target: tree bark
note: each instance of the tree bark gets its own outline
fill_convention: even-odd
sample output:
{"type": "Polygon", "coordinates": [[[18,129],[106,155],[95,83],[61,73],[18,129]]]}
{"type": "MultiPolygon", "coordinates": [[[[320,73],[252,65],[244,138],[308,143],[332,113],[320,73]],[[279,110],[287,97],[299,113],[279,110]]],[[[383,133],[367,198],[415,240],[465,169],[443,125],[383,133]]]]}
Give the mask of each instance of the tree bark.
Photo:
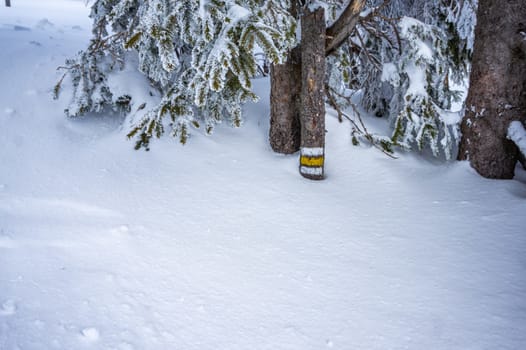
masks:
{"type": "Polygon", "coordinates": [[[340,16],[326,31],[326,55],[328,56],[338,49],[347,39],[350,35],[358,22],[360,13],[363,9],[365,5],[365,0],[351,0],[340,16]]]}
{"type": "Polygon", "coordinates": [[[472,167],[483,176],[489,178],[512,178],[519,155],[516,146],[506,137],[509,124],[515,119],[526,123],[526,42],[523,34],[526,30],[526,2],[522,0],[479,0],[470,86],[466,103],[465,115],[461,125],[462,136],[458,159],[470,161],[472,167]]]}
{"type": "MultiPolygon", "coordinates": [[[[269,138],[271,147],[275,152],[285,154],[291,154],[299,151],[301,134],[299,114],[300,108],[301,78],[301,48],[297,45],[289,54],[286,62],[280,65],[272,65],[270,78],[271,80],[271,85],[270,108],[271,106],[269,138]]],[[[290,13],[295,19],[299,19],[299,4],[297,0],[291,0],[290,13]]]]}
{"type": "Polygon", "coordinates": [[[324,88],[325,74],[325,27],[324,9],[320,7],[313,12],[307,11],[304,15],[301,26],[302,38],[301,60],[302,64],[301,75],[301,107],[300,111],[301,133],[300,174],[307,178],[317,180],[324,178],[325,119],[325,92],[324,88]]]}
{"type": "Polygon", "coordinates": [[[284,64],[271,66],[271,91],[270,96],[271,106],[269,139],[272,149],[276,152],[286,154],[291,154],[297,152],[300,147],[300,122],[299,118],[301,85],[301,59],[300,48],[298,47],[291,51],[287,60],[284,64]]]}
{"type": "MultiPolygon", "coordinates": [[[[292,50],[287,61],[281,65],[274,65],[271,69],[271,94],[270,99],[271,109],[269,139],[272,149],[276,152],[286,154],[296,153],[300,148],[300,140],[301,136],[299,120],[302,88],[301,67],[301,45],[292,50]]],[[[328,56],[343,44],[354,28],[359,18],[359,14],[365,5],[365,0],[351,0],[338,19],[326,31],[324,23],[325,38],[325,55],[328,56]]],[[[299,20],[298,2],[292,0],[290,14],[299,20]]],[[[310,38],[304,36],[302,41],[309,42],[310,38]]]]}

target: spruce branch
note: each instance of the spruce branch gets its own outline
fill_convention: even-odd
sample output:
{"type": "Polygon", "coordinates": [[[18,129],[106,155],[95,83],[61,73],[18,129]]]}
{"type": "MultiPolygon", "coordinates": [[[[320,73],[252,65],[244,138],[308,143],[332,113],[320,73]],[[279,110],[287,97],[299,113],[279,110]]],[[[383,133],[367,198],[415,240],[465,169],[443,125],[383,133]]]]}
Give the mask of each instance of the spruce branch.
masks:
{"type": "Polygon", "coordinates": [[[397,159],[391,148],[392,145],[386,140],[382,140],[378,141],[373,134],[370,133],[364,123],[362,117],[355,104],[351,102],[349,97],[339,94],[326,83],[325,89],[329,104],[337,113],[339,122],[343,122],[343,118],[347,120],[351,123],[353,139],[353,144],[357,145],[357,140],[354,139],[354,135],[357,134],[367,140],[371,145],[379,150],[390,158],[397,159]],[[333,95],[335,94],[346,99],[353,110],[354,114],[358,120],[358,123],[350,116],[343,111],[333,95]]]}

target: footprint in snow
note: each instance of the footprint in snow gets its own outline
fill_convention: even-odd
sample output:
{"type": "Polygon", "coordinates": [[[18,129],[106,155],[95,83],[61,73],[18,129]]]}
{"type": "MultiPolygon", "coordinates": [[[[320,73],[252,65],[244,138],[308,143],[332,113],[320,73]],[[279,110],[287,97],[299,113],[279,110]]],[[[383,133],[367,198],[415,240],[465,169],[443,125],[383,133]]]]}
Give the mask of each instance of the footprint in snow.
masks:
{"type": "Polygon", "coordinates": [[[4,301],[1,306],[0,309],[0,315],[5,316],[12,315],[16,313],[17,308],[16,304],[13,300],[7,299],[9,300],[4,301]]]}
{"type": "Polygon", "coordinates": [[[81,331],[81,335],[85,341],[93,342],[98,341],[100,337],[100,333],[99,332],[96,328],[90,327],[91,328],[86,328],[81,331]]]}
{"type": "Polygon", "coordinates": [[[23,26],[18,25],[14,25],[13,27],[14,31],[31,31],[31,28],[23,26]]]}
{"type": "Polygon", "coordinates": [[[44,18],[39,21],[38,22],[35,27],[38,29],[43,30],[48,29],[54,27],[54,24],[47,19],[48,18],[44,18]]]}

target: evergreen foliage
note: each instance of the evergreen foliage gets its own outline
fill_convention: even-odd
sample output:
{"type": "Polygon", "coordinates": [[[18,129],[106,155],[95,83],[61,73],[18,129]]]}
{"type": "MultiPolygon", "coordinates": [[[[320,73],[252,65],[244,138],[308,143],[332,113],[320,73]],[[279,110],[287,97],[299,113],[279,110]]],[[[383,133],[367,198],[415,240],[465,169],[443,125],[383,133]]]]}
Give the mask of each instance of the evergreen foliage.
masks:
{"type": "Polygon", "coordinates": [[[128,51],[136,52],[139,69],[161,93],[162,97],[158,105],[147,111],[134,125],[127,136],[136,139],[136,148],[148,148],[151,137],[159,137],[167,131],[183,143],[187,141],[190,126],[199,127],[203,122],[206,132],[211,133],[215,124],[226,118],[236,127],[242,123],[241,106],[246,100],[256,100],[257,96],[251,90],[251,78],[257,73],[258,63],[255,52],[263,52],[272,63],[280,63],[285,57],[287,50],[295,44],[295,21],[286,10],[289,6],[287,0],[189,0],[183,1],[161,0],[96,0],[91,13],[94,23],[94,36],[88,49],[79,53],[76,59],[66,61],[68,71],[73,81],[74,95],[70,106],[66,111],[67,116],[74,117],[90,112],[98,112],[107,107],[115,109],[118,104],[107,84],[107,75],[124,66],[128,51]]]}
{"type": "Polygon", "coordinates": [[[442,153],[447,160],[452,157],[460,138],[459,128],[460,112],[455,113],[451,110],[453,102],[459,102],[462,96],[453,86],[461,86],[466,84],[471,55],[476,3],[472,1],[464,0],[445,1],[403,0],[394,0],[375,7],[375,1],[371,1],[371,9],[366,13],[351,43],[352,59],[343,65],[346,70],[345,74],[352,77],[348,82],[351,89],[360,90],[362,95],[361,102],[366,109],[379,117],[388,116],[393,126],[391,140],[392,144],[408,149],[415,146],[421,150],[428,146],[436,157],[442,153]]]}
{"type": "MultiPolygon", "coordinates": [[[[301,19],[301,6],[324,6],[329,26],[348,2],[343,0],[310,1],[294,3],[288,0],[95,0],[91,14],[94,22],[93,37],[88,48],[66,62],[66,68],[73,82],[73,98],[66,112],[70,118],[107,109],[129,111],[131,96],[115,96],[108,85],[108,76],[123,68],[133,54],[138,68],[160,92],[161,98],[157,105],[143,110],[127,135],[136,140],[136,148],[148,149],[151,138],[162,136],[165,132],[185,143],[192,127],[202,128],[210,134],[216,124],[226,119],[236,127],[242,123],[242,106],[245,101],[258,99],[251,89],[251,79],[264,70],[257,64],[262,54],[271,63],[282,63],[290,49],[296,45],[296,19],[301,19]]],[[[423,149],[429,147],[434,155],[443,154],[447,159],[451,158],[459,140],[459,115],[451,111],[452,103],[462,98],[452,86],[465,84],[472,47],[476,0],[367,0],[366,10],[361,14],[359,24],[347,42],[328,58],[326,86],[328,101],[342,117],[344,107],[351,105],[351,96],[359,91],[362,105],[377,116],[388,116],[393,129],[391,137],[369,134],[361,119],[353,124],[352,142],[357,145],[360,137],[392,154],[394,146],[423,149]]],[[[57,96],[60,89],[60,81],[54,90],[57,96]]]]}

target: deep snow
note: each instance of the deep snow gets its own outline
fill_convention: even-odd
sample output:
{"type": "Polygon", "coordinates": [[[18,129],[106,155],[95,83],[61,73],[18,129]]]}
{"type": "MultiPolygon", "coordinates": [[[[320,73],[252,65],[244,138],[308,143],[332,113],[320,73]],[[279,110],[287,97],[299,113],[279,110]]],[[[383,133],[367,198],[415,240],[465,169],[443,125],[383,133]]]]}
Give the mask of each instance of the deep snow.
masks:
{"type": "MultiPolygon", "coordinates": [[[[372,148],[350,146],[349,126],[327,115],[327,180],[316,183],[299,177],[296,156],[274,155],[267,144],[268,118],[268,81],[255,81],[263,101],[246,107],[246,123],[240,130],[221,126],[211,138],[196,132],[185,147],[167,138],[153,142],[150,152],[134,151],[118,116],[67,120],[62,112],[68,102],[67,90],[59,101],[52,101],[51,89],[62,74],[54,69],[88,43],[90,22],[83,2],[68,0],[12,0],[12,8],[0,7],[0,246],[0,349],[182,349],[187,350],[308,349],[526,349],[526,173],[518,167],[515,181],[483,180],[465,163],[439,163],[414,154],[402,154],[394,161],[372,148]]],[[[123,88],[140,89],[132,84],[123,84],[123,88]]]]}

